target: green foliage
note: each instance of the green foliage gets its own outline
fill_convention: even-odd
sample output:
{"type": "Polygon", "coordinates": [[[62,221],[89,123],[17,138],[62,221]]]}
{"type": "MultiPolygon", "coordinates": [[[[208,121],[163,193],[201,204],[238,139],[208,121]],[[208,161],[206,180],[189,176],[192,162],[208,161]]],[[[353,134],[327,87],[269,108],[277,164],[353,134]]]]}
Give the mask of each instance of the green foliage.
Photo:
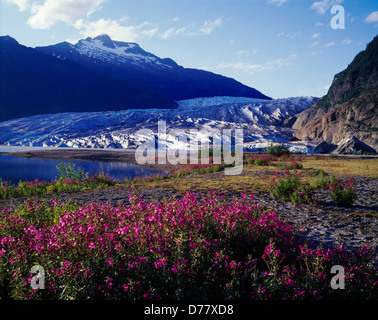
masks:
{"type": "Polygon", "coordinates": [[[263,166],[269,165],[269,162],[266,160],[261,158],[257,158],[259,159],[254,160],[254,164],[256,165],[263,166]]]}
{"type": "Polygon", "coordinates": [[[309,185],[315,189],[322,188],[326,188],[328,186],[329,182],[327,178],[322,174],[317,177],[309,180],[309,185]]]}
{"type": "Polygon", "coordinates": [[[130,184],[132,180],[128,179],[122,181],[106,176],[102,173],[93,175],[89,178],[89,174],[84,172],[83,168],[75,168],[75,165],[61,163],[57,168],[57,169],[60,174],[60,178],[49,182],[36,180],[32,181],[21,181],[16,185],[11,185],[6,182],[0,181],[0,199],[24,196],[36,196],[50,194],[58,192],[75,192],[81,190],[87,190],[109,186],[113,186],[119,183],[130,184]]]}
{"type": "Polygon", "coordinates": [[[330,191],[330,196],[333,202],[337,204],[338,205],[350,206],[354,203],[357,198],[357,194],[356,191],[353,186],[353,178],[351,178],[343,182],[342,181],[337,179],[333,176],[332,176],[329,183],[328,187],[330,191]]]}
{"type": "Polygon", "coordinates": [[[289,160],[285,160],[278,166],[285,168],[289,170],[298,169],[303,169],[303,165],[295,160],[296,159],[287,159],[289,160]]]}
{"type": "Polygon", "coordinates": [[[78,169],[74,163],[64,163],[62,162],[56,167],[59,174],[59,180],[64,180],[68,179],[74,181],[78,180],[82,180],[88,178],[88,173],[85,172],[79,165],[78,169]]]}
{"type": "Polygon", "coordinates": [[[314,176],[318,176],[323,177],[327,175],[328,174],[323,171],[324,170],[318,169],[307,169],[306,172],[310,175],[314,176]]]}
{"type": "MultiPolygon", "coordinates": [[[[208,150],[208,157],[210,158],[214,157],[214,153],[219,154],[224,158],[224,150],[222,145],[221,147],[213,148],[215,147],[210,147],[208,150]]],[[[198,149],[198,154],[197,154],[199,159],[201,159],[202,153],[206,155],[206,150],[207,149],[203,148],[199,150],[198,149]]],[[[229,152],[232,157],[235,156],[235,149],[234,149],[229,152]]]]}
{"type": "Polygon", "coordinates": [[[290,152],[287,146],[285,145],[276,144],[276,145],[271,144],[268,148],[267,146],[266,152],[267,154],[272,155],[278,157],[282,156],[283,155],[289,155],[290,153],[290,152]]]}
{"type": "Polygon", "coordinates": [[[355,99],[373,89],[376,88],[376,85],[378,77],[378,59],[376,58],[378,55],[378,37],[375,37],[373,41],[368,44],[365,51],[360,52],[349,65],[345,70],[334,76],[334,80],[326,96],[319,100],[316,105],[318,108],[322,108],[326,111],[337,104],[341,104],[348,101],[355,99]],[[333,92],[338,92],[336,97],[333,92]]]}
{"type": "Polygon", "coordinates": [[[79,206],[68,201],[68,203],[64,205],[57,205],[57,202],[55,200],[50,204],[45,201],[37,202],[36,201],[26,200],[17,207],[13,214],[16,217],[20,217],[24,219],[28,224],[33,225],[38,229],[43,227],[55,225],[58,221],[60,216],[66,212],[71,212],[79,208],[79,206]]]}
{"type": "Polygon", "coordinates": [[[268,185],[268,189],[271,195],[275,198],[280,199],[284,201],[289,201],[295,203],[311,203],[315,201],[313,194],[313,190],[310,186],[306,185],[301,182],[300,177],[297,173],[292,174],[286,169],[284,169],[282,174],[276,173],[274,178],[273,178],[268,185]]]}

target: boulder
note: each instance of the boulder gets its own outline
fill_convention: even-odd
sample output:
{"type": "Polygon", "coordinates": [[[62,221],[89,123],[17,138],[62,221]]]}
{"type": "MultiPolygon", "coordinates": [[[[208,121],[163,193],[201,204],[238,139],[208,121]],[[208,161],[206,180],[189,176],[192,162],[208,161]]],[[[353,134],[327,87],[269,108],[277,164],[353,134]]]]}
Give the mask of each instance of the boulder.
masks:
{"type": "Polygon", "coordinates": [[[314,152],[314,153],[319,154],[325,154],[332,153],[337,147],[337,145],[332,144],[325,141],[323,141],[323,142],[316,146],[314,152]]]}
{"type": "Polygon", "coordinates": [[[340,154],[344,154],[363,153],[377,153],[376,150],[371,147],[358,139],[354,136],[348,136],[340,142],[337,148],[334,152],[340,154]]]}

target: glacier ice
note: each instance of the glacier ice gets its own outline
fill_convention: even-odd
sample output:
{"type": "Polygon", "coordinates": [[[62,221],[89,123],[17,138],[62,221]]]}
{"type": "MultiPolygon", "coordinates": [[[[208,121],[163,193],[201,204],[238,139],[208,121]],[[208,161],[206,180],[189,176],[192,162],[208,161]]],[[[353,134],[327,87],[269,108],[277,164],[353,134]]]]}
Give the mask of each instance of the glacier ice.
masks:
{"type": "MultiPolygon", "coordinates": [[[[166,109],[131,109],[123,111],[64,113],[40,115],[11,120],[0,123],[0,145],[15,146],[90,148],[104,148],[131,149],[135,148],[145,141],[148,137],[137,133],[141,128],[157,131],[157,124],[160,119],[167,122],[167,129],[182,129],[187,132],[191,129],[244,129],[244,147],[252,150],[264,148],[271,142],[289,142],[292,135],[292,129],[281,127],[282,121],[312,106],[320,98],[312,97],[295,97],[283,99],[263,100],[239,97],[209,97],[178,101],[178,106],[176,110],[166,109]]],[[[184,148],[183,144],[178,142],[174,137],[168,135],[166,148],[173,149],[184,148]]],[[[298,143],[290,142],[290,148],[297,151],[304,150],[310,150],[308,146],[298,143]]]]}

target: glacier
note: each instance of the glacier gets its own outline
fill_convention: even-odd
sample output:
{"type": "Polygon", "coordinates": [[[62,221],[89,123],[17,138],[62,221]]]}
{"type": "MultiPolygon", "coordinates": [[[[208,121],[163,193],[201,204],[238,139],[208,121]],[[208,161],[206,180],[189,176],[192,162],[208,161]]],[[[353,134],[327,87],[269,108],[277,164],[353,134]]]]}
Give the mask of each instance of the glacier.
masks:
{"type": "MultiPolygon", "coordinates": [[[[281,125],[283,121],[312,106],[320,98],[316,97],[295,97],[280,99],[267,100],[239,97],[209,97],[177,101],[178,109],[131,109],[120,111],[68,113],[46,114],[10,120],[0,123],[0,146],[48,147],[120,149],[135,149],[145,141],[154,137],[138,132],[142,129],[150,129],[156,134],[158,121],[166,121],[167,131],[171,129],[181,129],[188,133],[188,138],[203,138],[199,130],[197,137],[190,136],[190,129],[204,130],[243,129],[244,139],[244,149],[249,150],[257,150],[266,148],[272,142],[286,143],[291,151],[311,152],[314,147],[311,143],[302,141],[293,141],[292,137],[293,129],[281,125]]],[[[184,149],[188,147],[178,140],[176,136],[167,134],[165,148],[173,150],[184,149]]]]}

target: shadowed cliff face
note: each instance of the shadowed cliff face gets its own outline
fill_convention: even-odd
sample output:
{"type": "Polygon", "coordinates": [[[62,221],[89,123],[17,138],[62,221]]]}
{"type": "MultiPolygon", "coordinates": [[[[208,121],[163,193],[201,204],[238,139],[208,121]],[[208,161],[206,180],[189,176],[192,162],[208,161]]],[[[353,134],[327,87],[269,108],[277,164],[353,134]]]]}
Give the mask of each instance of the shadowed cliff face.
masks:
{"type": "Polygon", "coordinates": [[[371,147],[378,151],[378,57],[378,36],[367,46],[366,50],[358,54],[346,70],[336,75],[332,84],[327,94],[312,107],[298,114],[297,118],[292,127],[297,130],[294,134],[296,138],[304,140],[312,140],[318,142],[326,141],[328,143],[338,145],[348,136],[354,136],[371,147]]]}

